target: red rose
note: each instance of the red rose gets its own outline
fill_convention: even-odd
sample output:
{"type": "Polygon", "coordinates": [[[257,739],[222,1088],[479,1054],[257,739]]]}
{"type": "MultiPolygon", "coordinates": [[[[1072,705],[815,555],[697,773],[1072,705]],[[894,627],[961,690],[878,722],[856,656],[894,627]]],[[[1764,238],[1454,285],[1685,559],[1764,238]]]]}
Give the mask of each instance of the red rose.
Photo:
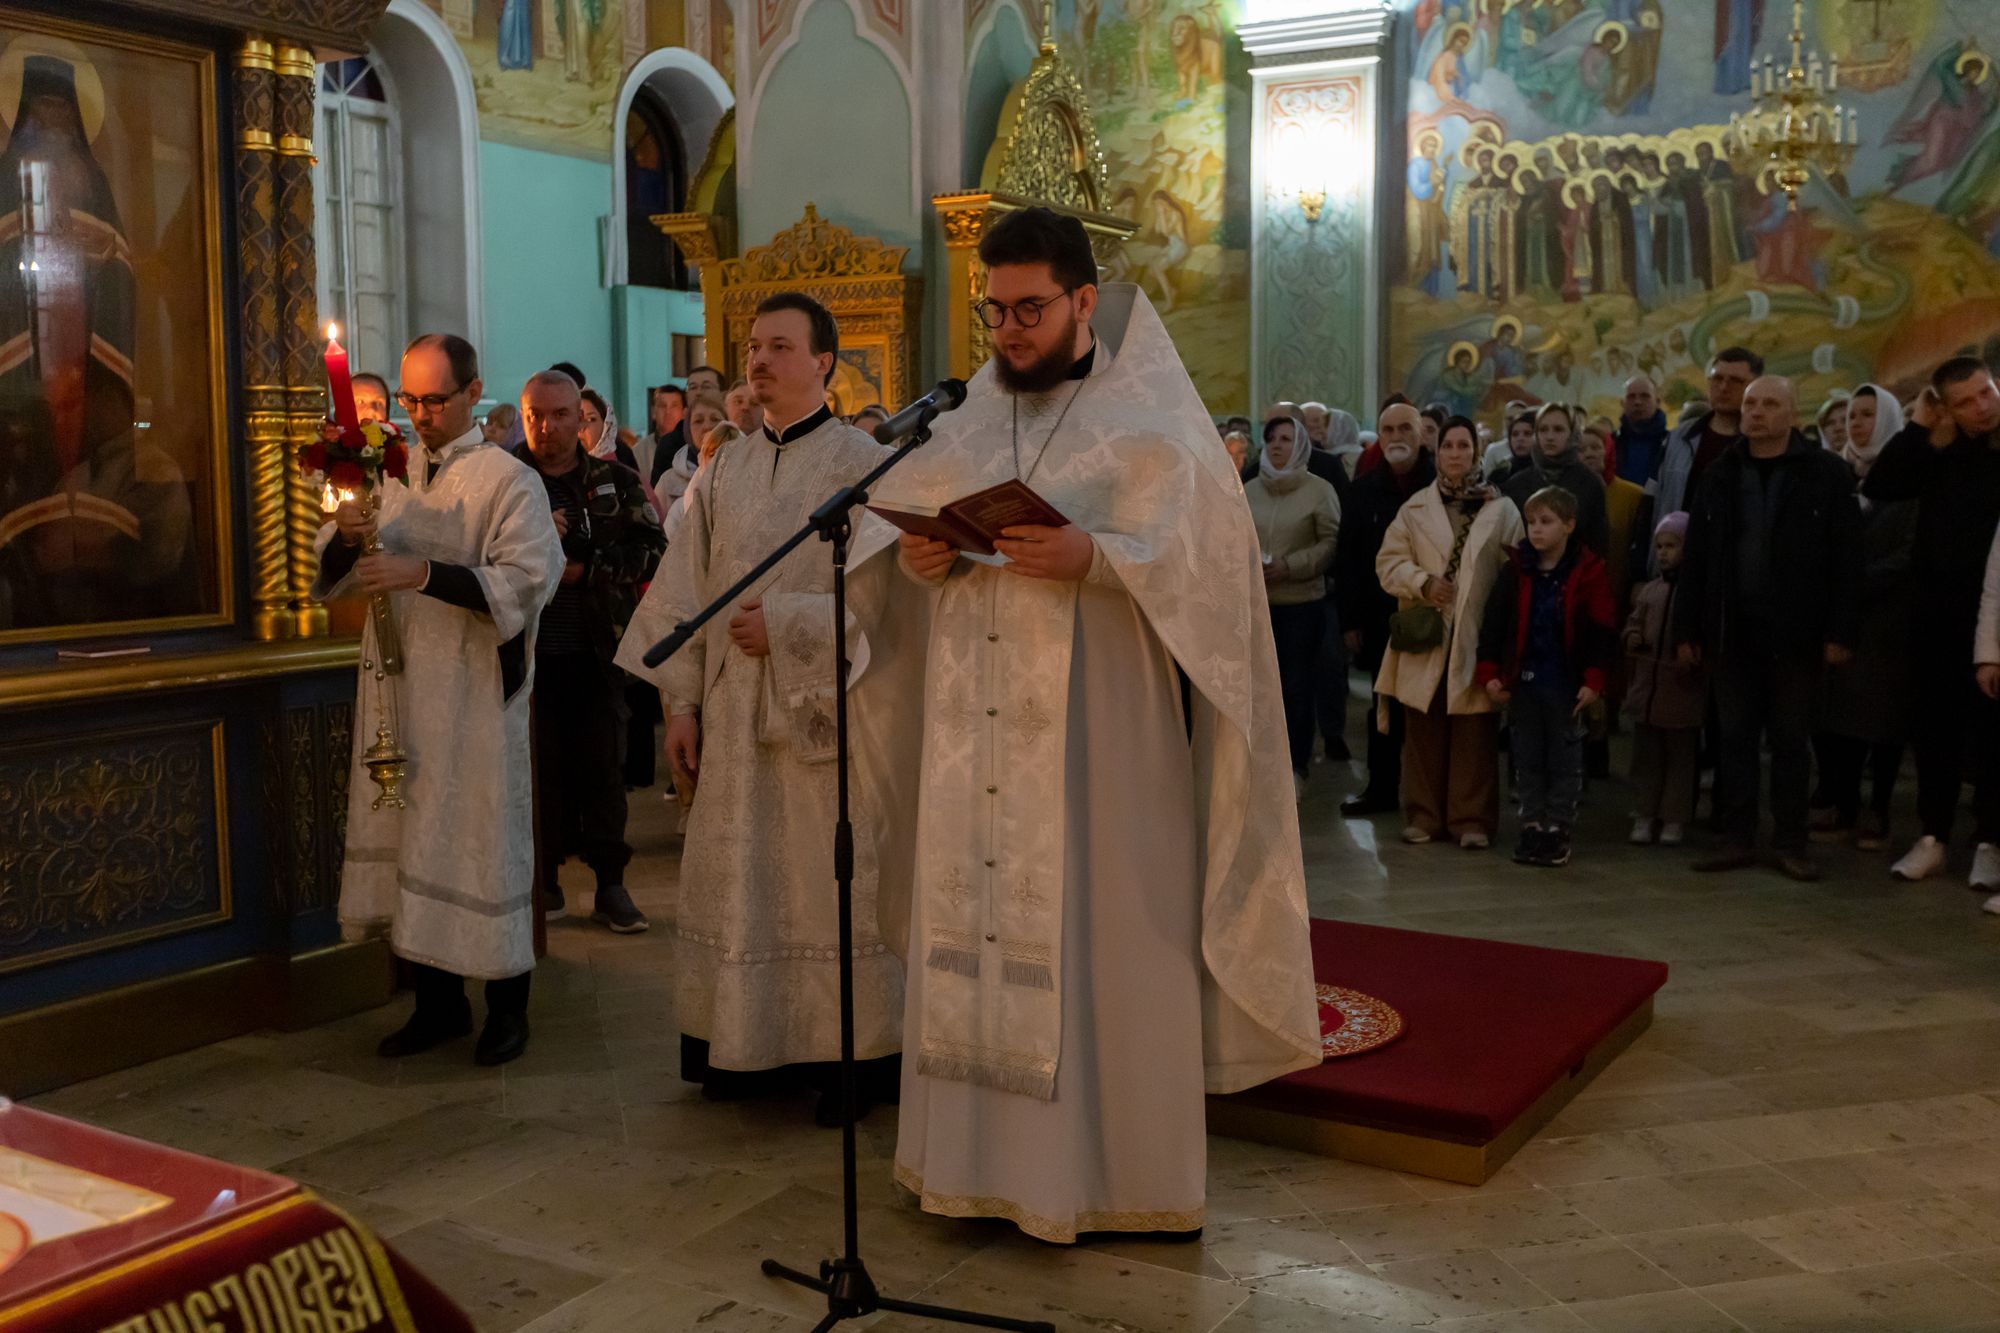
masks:
{"type": "Polygon", "coordinates": [[[384,447],[382,469],[386,475],[399,480],[406,479],[407,474],[408,452],[407,447],[393,440],[384,447]]]}
{"type": "Polygon", "coordinates": [[[356,463],[343,461],[333,464],[327,479],[337,489],[359,490],[364,488],[367,479],[362,469],[356,463]]]}
{"type": "Polygon", "coordinates": [[[303,449],[301,455],[301,466],[303,471],[310,473],[323,473],[327,466],[327,451],[324,444],[316,441],[303,449]]]}

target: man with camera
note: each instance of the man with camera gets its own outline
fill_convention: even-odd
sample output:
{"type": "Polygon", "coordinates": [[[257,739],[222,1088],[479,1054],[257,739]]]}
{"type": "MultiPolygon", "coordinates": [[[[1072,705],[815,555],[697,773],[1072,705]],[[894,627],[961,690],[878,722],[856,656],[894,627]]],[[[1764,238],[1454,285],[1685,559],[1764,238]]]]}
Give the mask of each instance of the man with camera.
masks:
{"type": "Polygon", "coordinates": [[[646,930],[650,922],[634,905],[622,878],[632,853],[624,838],[627,813],[622,756],[627,722],[623,672],[611,660],[646,582],[650,580],[665,548],[665,537],[636,472],[612,460],[593,457],[580,446],[581,400],[575,381],[558,371],[544,371],[528,379],[520,398],[525,440],[515,454],[534,469],[545,489],[565,560],[559,586],[541,617],[536,643],[535,730],[545,913],[554,918],[567,910],[556,869],[570,852],[578,852],[597,878],[592,918],[621,934],[646,930]]]}

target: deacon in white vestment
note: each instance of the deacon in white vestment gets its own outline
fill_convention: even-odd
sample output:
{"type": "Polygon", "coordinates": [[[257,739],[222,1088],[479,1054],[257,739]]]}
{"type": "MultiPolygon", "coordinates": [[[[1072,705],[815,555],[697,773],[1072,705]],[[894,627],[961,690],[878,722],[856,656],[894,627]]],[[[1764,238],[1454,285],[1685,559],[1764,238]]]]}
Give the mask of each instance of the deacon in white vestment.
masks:
{"type": "Polygon", "coordinates": [[[378,1047],[383,1056],[410,1055],[471,1031],[462,977],[485,979],[488,1015],[474,1057],[482,1064],[505,1063],[526,1049],[528,982],[533,965],[531,904],[533,873],[529,708],[535,624],[565,566],[546,493],[532,469],[485,439],[471,412],[482,391],[473,347],[453,335],[431,335],[415,341],[402,359],[400,399],[417,431],[406,485],[383,480],[377,516],[345,503],[319,536],[320,567],[312,591],[320,600],[356,590],[389,594],[403,647],[403,673],[377,678],[378,649],[372,615],[363,636],[339,917],[349,939],[386,932],[393,952],[415,964],[416,1010],[408,1024],[378,1047]],[[408,760],[403,809],[372,806],[378,790],[362,761],[387,707],[408,760]],[[364,556],[360,548],[371,526],[379,531],[382,553],[364,556]]]}
{"type": "Polygon", "coordinates": [[[1003,218],[981,242],[996,353],[957,412],[938,418],[935,441],[885,478],[875,498],[933,507],[1018,477],[1072,521],[1069,527],[1012,529],[1001,568],[908,535],[865,568],[864,597],[929,599],[928,665],[898,709],[880,706],[914,654],[878,635],[876,679],[854,693],[871,782],[898,782],[910,745],[895,734],[923,699],[912,879],[884,856],[884,921],[907,921],[906,1053],[895,1175],[934,1214],[1002,1217],[1042,1240],[1068,1243],[1084,1232],[1191,1232],[1204,1225],[1204,1092],[1232,1092],[1320,1060],[1300,846],[1288,775],[1283,710],[1255,533],[1232,466],[1156,314],[1134,287],[1110,287],[1099,304],[1095,265],[1081,225],[1041,208],[1003,218]],[[1192,685],[1187,715],[1177,665],[1192,685]]]}
{"type": "MultiPolygon", "coordinates": [[[[822,399],[837,347],[837,331],[826,309],[802,294],[784,292],[761,305],[749,343],[749,380],[765,410],[764,424],[718,451],[689,485],[685,516],[623,640],[616,662],[662,688],[669,716],[667,747],[677,786],[696,783],[683,854],[675,934],[676,1006],[683,1039],[682,1075],[713,1096],[739,1095],[801,1075],[821,1090],[821,1123],[839,1121],[835,1081],[825,1067],[756,1079],[741,1076],[839,1058],[837,900],[834,874],[836,661],[829,547],[815,540],[796,549],[729,613],[718,614],[686,647],[657,668],[644,666],[642,653],[736,582],[797,529],[823,501],[883,461],[882,447],[830,414],[822,399]]],[[[878,933],[871,812],[857,804],[854,959],[857,1057],[883,1063],[864,1070],[863,1095],[893,1096],[902,1020],[902,967],[878,933]]],[[[867,641],[855,634],[851,650],[857,677],[866,670],[867,641]]]]}

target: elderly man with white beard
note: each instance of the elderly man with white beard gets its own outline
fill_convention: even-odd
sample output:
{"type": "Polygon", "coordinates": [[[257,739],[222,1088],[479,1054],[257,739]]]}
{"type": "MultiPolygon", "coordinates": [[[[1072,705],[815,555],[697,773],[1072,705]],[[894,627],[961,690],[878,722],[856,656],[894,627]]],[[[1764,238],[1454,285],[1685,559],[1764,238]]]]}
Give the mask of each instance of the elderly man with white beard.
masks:
{"type": "MultiPolygon", "coordinates": [[[[1361,475],[1347,490],[1334,566],[1336,591],[1346,647],[1352,660],[1372,677],[1378,673],[1387,644],[1389,619],[1398,606],[1395,598],[1383,592],[1374,564],[1389,524],[1406,501],[1436,477],[1431,453],[1419,449],[1420,413],[1406,402],[1384,408],[1376,429],[1385,464],[1361,475]]],[[[1386,698],[1387,730],[1370,723],[1367,747],[1368,780],[1363,791],[1344,800],[1341,813],[1352,818],[1399,810],[1403,721],[1401,705],[1386,698]]]]}

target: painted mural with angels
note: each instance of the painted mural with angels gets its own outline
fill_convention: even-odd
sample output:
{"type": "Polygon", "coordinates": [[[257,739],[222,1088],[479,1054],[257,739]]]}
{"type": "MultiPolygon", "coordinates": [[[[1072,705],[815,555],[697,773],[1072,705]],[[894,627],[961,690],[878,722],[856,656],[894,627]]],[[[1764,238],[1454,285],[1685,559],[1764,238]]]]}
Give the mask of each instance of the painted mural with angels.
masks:
{"type": "Polygon", "coordinates": [[[1967,346],[2000,353],[2000,87],[1986,7],[1971,0],[1806,0],[1807,45],[1840,62],[1837,98],[1852,115],[1860,146],[1847,173],[1812,179],[1793,210],[1731,164],[1726,137],[1731,112],[1748,110],[1753,73],[1769,54],[1784,58],[1792,8],[1786,0],[1418,0],[1405,6],[1401,76],[1406,154],[1391,310],[1391,376],[1419,396],[1492,416],[1510,399],[1578,401],[1614,413],[1626,377],[1643,370],[1661,383],[1669,407],[1700,394],[1707,355],[1734,342],[1754,347],[1799,382],[1803,404],[1868,379],[1909,389],[1939,360],[1967,346]]]}

